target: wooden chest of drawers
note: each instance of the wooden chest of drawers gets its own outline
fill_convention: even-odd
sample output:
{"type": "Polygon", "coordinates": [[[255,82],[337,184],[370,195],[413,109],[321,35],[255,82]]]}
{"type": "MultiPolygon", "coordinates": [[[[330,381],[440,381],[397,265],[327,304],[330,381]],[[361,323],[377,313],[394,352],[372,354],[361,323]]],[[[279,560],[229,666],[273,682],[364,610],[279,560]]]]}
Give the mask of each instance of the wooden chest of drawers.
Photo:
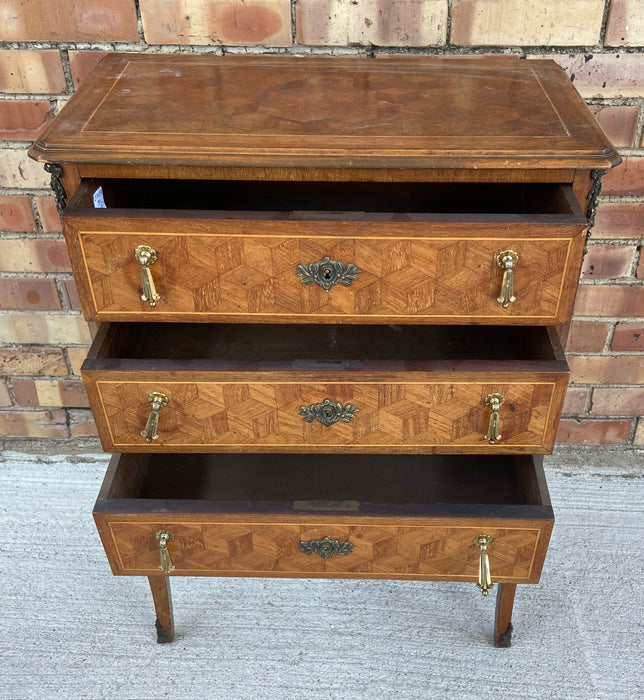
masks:
{"type": "Polygon", "coordinates": [[[602,172],[620,161],[560,69],[550,61],[414,58],[323,58],[109,55],[32,148],[31,156],[48,164],[85,317],[100,324],[82,372],[104,449],[115,453],[93,513],[114,574],[146,575],[153,591],[159,642],[174,638],[168,578],[174,575],[339,577],[473,581],[484,593],[497,586],[496,645],[508,646],[516,584],[538,582],[554,521],[540,457],[552,449],[569,374],[559,338],[570,318],[587,229],[587,213],[592,220],[602,172]]]}

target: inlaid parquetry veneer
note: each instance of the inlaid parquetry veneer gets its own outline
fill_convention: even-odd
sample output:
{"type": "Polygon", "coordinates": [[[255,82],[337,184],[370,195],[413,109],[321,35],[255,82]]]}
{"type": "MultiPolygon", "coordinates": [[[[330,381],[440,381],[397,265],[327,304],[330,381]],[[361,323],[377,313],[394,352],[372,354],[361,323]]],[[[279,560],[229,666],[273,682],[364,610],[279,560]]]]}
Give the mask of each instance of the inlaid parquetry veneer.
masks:
{"type": "Polygon", "coordinates": [[[169,582],[176,575],[341,577],[464,581],[497,591],[494,643],[509,647],[516,584],[538,582],[554,520],[540,457],[552,449],[566,385],[567,369],[560,343],[572,311],[588,222],[592,225],[603,172],[620,161],[562,70],[552,61],[513,58],[213,56],[212,55],[108,55],[31,148],[31,156],[47,164],[59,208],[85,318],[102,323],[82,371],[103,446],[115,453],[93,513],[114,574],[148,576],[156,609],[158,641],[173,641],[174,627],[169,582]]]}

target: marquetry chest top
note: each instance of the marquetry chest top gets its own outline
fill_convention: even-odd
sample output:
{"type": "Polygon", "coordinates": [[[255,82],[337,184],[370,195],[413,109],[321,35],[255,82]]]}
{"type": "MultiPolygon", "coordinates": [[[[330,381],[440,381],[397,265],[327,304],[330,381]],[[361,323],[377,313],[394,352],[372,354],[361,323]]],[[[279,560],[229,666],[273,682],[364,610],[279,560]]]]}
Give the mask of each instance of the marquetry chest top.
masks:
{"type": "Polygon", "coordinates": [[[255,57],[116,54],[107,57],[65,108],[65,120],[55,120],[31,149],[32,158],[53,163],[97,163],[127,165],[343,168],[460,169],[574,169],[608,168],[620,160],[561,68],[551,60],[489,59],[422,57],[255,57]]]}

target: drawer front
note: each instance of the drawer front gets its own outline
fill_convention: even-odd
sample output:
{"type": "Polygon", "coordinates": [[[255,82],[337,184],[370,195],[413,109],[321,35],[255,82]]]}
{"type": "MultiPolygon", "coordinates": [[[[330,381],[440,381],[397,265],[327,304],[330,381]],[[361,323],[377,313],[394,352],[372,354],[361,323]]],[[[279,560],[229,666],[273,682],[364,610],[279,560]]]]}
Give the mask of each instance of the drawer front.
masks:
{"type": "Polygon", "coordinates": [[[156,229],[148,220],[111,220],[99,222],[106,230],[98,230],[97,221],[66,217],[65,230],[84,311],[88,320],[295,322],[299,321],[372,323],[397,322],[469,323],[473,319],[490,324],[550,324],[567,320],[577,282],[583,242],[581,225],[465,224],[326,222],[209,221],[205,222],[167,221],[156,229]],[[153,306],[142,300],[141,265],[133,254],[141,244],[155,250],[155,261],[148,266],[159,298],[153,306]],[[496,259],[507,249],[519,255],[513,270],[515,301],[505,307],[498,301],[505,273],[496,259]],[[314,266],[326,259],[342,265],[329,281],[314,266]],[[158,233],[159,228],[170,230],[172,234],[158,233]]]}
{"type": "Polygon", "coordinates": [[[490,566],[493,581],[538,582],[552,525],[548,522],[512,523],[511,527],[484,520],[466,525],[455,520],[415,525],[374,525],[328,524],[256,522],[218,522],[214,517],[202,523],[187,516],[180,520],[161,521],[144,518],[136,522],[119,520],[118,515],[105,518],[98,516],[98,525],[114,574],[151,575],[159,573],[160,550],[157,532],[168,531],[172,537],[167,544],[174,575],[238,575],[423,579],[477,581],[480,549],[474,544],[474,537],[485,533],[494,539],[490,548],[490,566]],[[326,537],[339,543],[339,552],[326,557],[317,553],[326,537]],[[303,549],[315,551],[308,554],[303,549]]]}
{"type": "Polygon", "coordinates": [[[403,372],[404,381],[365,382],[271,381],[263,377],[248,381],[168,381],[164,375],[157,381],[116,380],[105,379],[105,373],[83,372],[104,449],[108,451],[129,452],[163,451],[266,452],[451,452],[546,452],[551,449],[566,386],[566,376],[482,382],[464,374],[446,381],[434,380],[414,381],[403,372]],[[150,396],[157,391],[169,400],[158,411],[157,437],[148,443],[142,435],[151,412],[150,396]],[[504,397],[498,412],[501,440],[491,444],[485,437],[493,410],[486,398],[497,393],[504,397]],[[341,407],[329,407],[325,399],[341,407]]]}

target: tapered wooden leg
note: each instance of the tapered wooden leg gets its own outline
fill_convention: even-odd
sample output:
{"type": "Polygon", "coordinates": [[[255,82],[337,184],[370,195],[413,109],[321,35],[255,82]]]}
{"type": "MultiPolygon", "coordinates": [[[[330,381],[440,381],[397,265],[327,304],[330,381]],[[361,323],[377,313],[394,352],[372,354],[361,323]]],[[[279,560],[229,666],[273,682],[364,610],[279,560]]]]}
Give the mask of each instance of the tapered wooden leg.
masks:
{"type": "Polygon", "coordinates": [[[152,593],[156,614],[157,643],[171,643],[174,638],[174,624],[169,576],[149,576],[148,579],[152,593]]]}
{"type": "Polygon", "coordinates": [[[495,647],[511,647],[511,642],[512,626],[511,621],[516,588],[517,584],[508,583],[498,584],[495,619],[494,633],[495,647]]]}

